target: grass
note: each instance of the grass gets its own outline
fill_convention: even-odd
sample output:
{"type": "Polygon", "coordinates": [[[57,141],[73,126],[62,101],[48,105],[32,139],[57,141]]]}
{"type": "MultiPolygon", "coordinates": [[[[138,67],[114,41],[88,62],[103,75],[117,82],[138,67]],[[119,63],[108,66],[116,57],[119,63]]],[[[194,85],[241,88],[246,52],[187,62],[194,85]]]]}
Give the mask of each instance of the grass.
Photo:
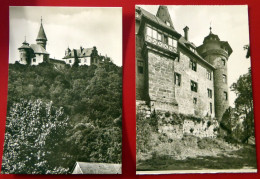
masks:
{"type": "Polygon", "coordinates": [[[187,158],[184,160],[178,160],[172,159],[166,156],[154,156],[150,159],[137,163],[137,169],[138,171],[173,170],[189,170],[212,169],[235,169],[250,168],[257,169],[256,162],[256,157],[255,146],[251,145],[244,145],[241,149],[234,151],[222,153],[215,156],[206,156],[194,158],[187,158]]]}

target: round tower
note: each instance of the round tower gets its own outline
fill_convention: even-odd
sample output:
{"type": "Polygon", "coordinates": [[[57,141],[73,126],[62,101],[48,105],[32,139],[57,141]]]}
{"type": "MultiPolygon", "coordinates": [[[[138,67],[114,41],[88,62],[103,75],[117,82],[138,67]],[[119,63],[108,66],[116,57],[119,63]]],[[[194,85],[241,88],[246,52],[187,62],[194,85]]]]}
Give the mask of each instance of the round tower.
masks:
{"type": "Polygon", "coordinates": [[[200,54],[204,59],[215,67],[215,69],[213,73],[214,79],[213,77],[214,83],[214,88],[215,110],[215,115],[218,120],[221,120],[224,113],[229,106],[229,94],[228,89],[229,91],[228,78],[228,72],[227,65],[228,59],[232,52],[232,48],[230,47],[229,43],[225,41],[221,41],[218,36],[212,33],[211,29],[210,27],[210,32],[208,36],[205,37],[202,45],[198,47],[198,51],[200,54]]]}
{"type": "Polygon", "coordinates": [[[22,64],[26,65],[27,64],[31,64],[31,59],[33,52],[32,54],[32,50],[30,46],[29,47],[29,43],[26,42],[26,39],[22,44],[22,46],[18,48],[20,55],[19,63],[22,64]]]}
{"type": "Polygon", "coordinates": [[[41,23],[40,27],[36,41],[38,45],[40,45],[46,50],[47,39],[42,23],[42,17],[41,19],[41,23]]]}

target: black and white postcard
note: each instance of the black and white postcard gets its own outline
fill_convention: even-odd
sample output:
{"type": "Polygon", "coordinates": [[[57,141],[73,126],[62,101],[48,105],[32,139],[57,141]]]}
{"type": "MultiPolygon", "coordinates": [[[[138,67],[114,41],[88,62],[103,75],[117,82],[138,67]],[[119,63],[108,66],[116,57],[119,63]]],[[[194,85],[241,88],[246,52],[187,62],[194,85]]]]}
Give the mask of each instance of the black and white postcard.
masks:
{"type": "Polygon", "coordinates": [[[241,172],[257,172],[256,162],[255,141],[253,102],[248,21],[248,9],[247,5],[225,6],[193,6],[137,5],[135,9],[136,43],[136,93],[137,133],[137,174],[196,173],[241,172]]]}
{"type": "Polygon", "coordinates": [[[4,149],[2,164],[2,173],[7,174],[121,174],[122,132],[122,8],[114,7],[107,8],[95,7],[54,7],[12,6],[10,10],[9,72],[8,93],[8,105],[4,149]]]}

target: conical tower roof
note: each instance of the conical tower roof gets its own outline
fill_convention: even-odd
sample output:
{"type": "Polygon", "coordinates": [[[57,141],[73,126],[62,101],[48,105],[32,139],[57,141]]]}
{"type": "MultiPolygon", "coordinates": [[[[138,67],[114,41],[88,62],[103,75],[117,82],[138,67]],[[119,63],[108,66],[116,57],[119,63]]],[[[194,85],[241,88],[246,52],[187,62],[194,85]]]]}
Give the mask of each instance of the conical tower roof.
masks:
{"type": "Polygon", "coordinates": [[[41,23],[40,27],[36,41],[40,40],[44,40],[47,41],[47,38],[42,24],[42,20],[41,18],[41,23]]]}

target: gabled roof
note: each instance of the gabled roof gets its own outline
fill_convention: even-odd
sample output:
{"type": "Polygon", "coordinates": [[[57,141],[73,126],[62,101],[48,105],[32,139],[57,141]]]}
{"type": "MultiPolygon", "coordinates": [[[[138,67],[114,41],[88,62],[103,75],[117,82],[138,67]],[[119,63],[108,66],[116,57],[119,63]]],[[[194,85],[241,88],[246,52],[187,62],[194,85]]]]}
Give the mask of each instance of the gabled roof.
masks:
{"type": "Polygon", "coordinates": [[[49,54],[41,45],[35,44],[31,44],[30,46],[33,50],[35,54],[49,54]]]}
{"type": "Polygon", "coordinates": [[[141,18],[145,18],[152,22],[152,23],[156,24],[165,29],[178,35],[179,37],[180,35],[174,28],[172,24],[172,26],[168,26],[163,20],[147,11],[142,8],[138,6],[136,6],[136,10],[141,12],[141,18]]]}
{"type": "Polygon", "coordinates": [[[70,51],[68,55],[67,55],[62,59],[70,58],[79,57],[77,58],[86,57],[90,57],[94,48],[82,48],[78,49],[74,49],[70,51]]]}
{"type": "Polygon", "coordinates": [[[43,27],[42,22],[40,26],[40,27],[36,41],[39,40],[46,40],[47,42],[47,38],[43,27]]]}
{"type": "Polygon", "coordinates": [[[99,163],[81,162],[76,162],[73,171],[74,171],[76,167],[79,167],[81,174],[122,174],[121,167],[122,169],[121,164],[103,163],[99,163]]]}
{"type": "Polygon", "coordinates": [[[167,6],[160,5],[157,12],[156,16],[165,23],[167,22],[170,24],[170,28],[171,26],[174,30],[174,28],[171,17],[170,16],[167,6]]]}

